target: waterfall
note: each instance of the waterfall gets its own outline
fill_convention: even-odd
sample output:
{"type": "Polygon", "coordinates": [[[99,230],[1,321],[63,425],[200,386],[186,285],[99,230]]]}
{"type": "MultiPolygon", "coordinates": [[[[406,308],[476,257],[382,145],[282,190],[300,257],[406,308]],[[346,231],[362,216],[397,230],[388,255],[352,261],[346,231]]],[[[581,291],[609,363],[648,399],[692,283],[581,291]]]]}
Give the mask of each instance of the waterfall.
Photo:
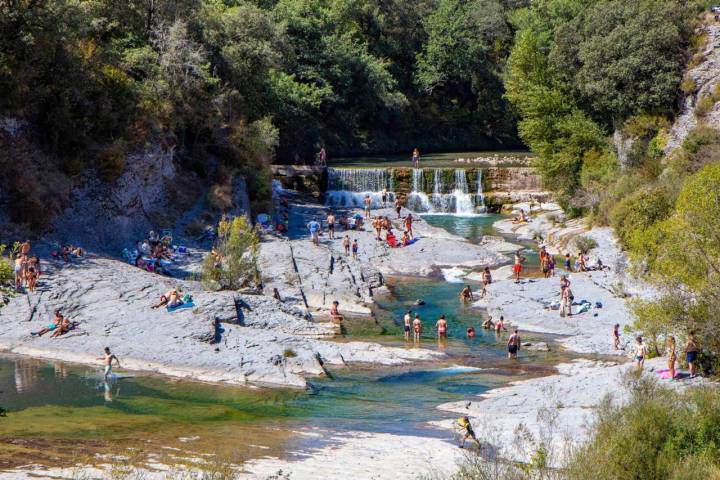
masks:
{"type": "Polygon", "coordinates": [[[388,191],[387,200],[391,204],[394,200],[392,173],[385,169],[368,169],[364,168],[348,169],[344,168],[340,169],[328,168],[328,189],[325,195],[325,202],[327,206],[344,207],[362,207],[365,196],[371,197],[373,208],[382,207],[382,191],[388,191]]]}
{"type": "Polygon", "coordinates": [[[482,179],[482,170],[478,168],[477,171],[477,189],[476,198],[477,210],[481,212],[486,212],[485,199],[483,190],[482,179]]]}
{"type": "Polygon", "coordinates": [[[466,169],[455,169],[455,188],[452,194],[455,206],[455,213],[463,215],[472,214],[474,213],[474,207],[472,198],[469,192],[466,174],[466,169]]]}
{"type": "Polygon", "coordinates": [[[424,180],[423,169],[413,169],[413,175],[412,182],[413,180],[412,190],[408,196],[407,199],[406,205],[408,209],[418,212],[432,212],[433,208],[428,195],[423,191],[424,185],[424,180]]]}

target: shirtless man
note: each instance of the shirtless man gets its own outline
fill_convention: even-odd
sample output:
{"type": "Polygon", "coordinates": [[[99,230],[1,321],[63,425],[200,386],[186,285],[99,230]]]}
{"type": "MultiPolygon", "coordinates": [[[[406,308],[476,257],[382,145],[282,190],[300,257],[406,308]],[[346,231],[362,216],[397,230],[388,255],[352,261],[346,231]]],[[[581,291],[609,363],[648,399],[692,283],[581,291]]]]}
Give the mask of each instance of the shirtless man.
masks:
{"type": "Polygon", "coordinates": [[[635,354],[634,358],[637,366],[640,371],[643,368],[645,359],[647,355],[647,346],[643,344],[642,336],[637,336],[635,344],[635,354]]]}
{"type": "Polygon", "coordinates": [[[491,314],[482,324],[482,327],[485,329],[489,330],[493,329],[495,325],[492,319],[492,318],[491,314]]]}
{"type": "Polygon", "coordinates": [[[104,364],[104,378],[108,379],[112,372],[112,365],[113,359],[116,363],[118,368],[122,368],[121,367],[118,357],[116,355],[112,354],[109,347],[104,347],[104,356],[95,358],[98,360],[102,360],[104,364]]]}
{"type": "Polygon", "coordinates": [[[64,317],[61,322],[59,326],[56,327],[51,335],[52,338],[58,337],[70,331],[71,324],[70,320],[66,317],[64,317]]]}
{"type": "Polygon", "coordinates": [[[358,240],[356,239],[354,239],[352,243],[352,255],[353,259],[357,259],[358,257],[358,247],[359,249],[358,240]]]}
{"type": "Polygon", "coordinates": [[[448,325],[446,320],[445,315],[441,315],[439,320],[436,323],[438,338],[447,338],[447,329],[448,325]]]}
{"type": "Polygon", "coordinates": [[[409,340],[411,328],[412,319],[411,316],[411,311],[407,311],[405,315],[404,316],[404,331],[405,341],[409,340]]]}
{"type": "Polygon", "coordinates": [[[348,256],[350,253],[350,247],[351,243],[348,235],[345,235],[342,242],[345,251],[345,255],[348,256]]]}
{"type": "Polygon", "coordinates": [[[335,216],[333,212],[330,212],[327,217],[328,232],[329,236],[330,239],[334,239],[335,225],[336,220],[335,216]]]}
{"type": "Polygon", "coordinates": [[[520,255],[520,250],[515,252],[514,259],[513,271],[515,275],[515,279],[516,279],[515,283],[520,283],[520,276],[522,269],[522,263],[524,262],[525,258],[520,255]]]}
{"type": "Polygon", "coordinates": [[[407,232],[410,238],[413,239],[414,237],[412,226],[413,224],[413,218],[411,213],[407,213],[409,214],[405,217],[405,229],[407,232]]]}
{"type": "Polygon", "coordinates": [[[395,208],[397,213],[398,219],[401,218],[402,205],[399,198],[395,200],[395,208]]]}
{"type": "Polygon", "coordinates": [[[510,337],[507,343],[508,349],[508,358],[513,359],[517,359],[520,348],[521,340],[517,329],[515,329],[513,334],[510,337]]]}
{"type": "Polygon", "coordinates": [[[574,298],[571,290],[569,286],[567,286],[561,289],[560,315],[561,317],[572,316],[572,302],[574,298]]]}
{"type": "Polygon", "coordinates": [[[365,216],[366,218],[370,218],[371,207],[372,201],[369,195],[366,195],[363,201],[365,212],[365,216]]]}
{"type": "Polygon", "coordinates": [[[161,296],[158,304],[151,306],[151,308],[155,309],[166,305],[169,307],[173,307],[181,303],[180,296],[180,288],[172,288],[161,296]]]}
{"type": "Polygon", "coordinates": [[[31,332],[31,335],[36,336],[34,335],[41,336],[46,333],[50,332],[60,327],[63,321],[63,317],[60,311],[56,310],[54,313],[54,317],[51,323],[47,325],[47,326],[36,332],[31,332]]]}
{"type": "Polygon", "coordinates": [[[469,300],[474,300],[472,293],[472,292],[469,286],[465,286],[465,288],[461,291],[460,296],[461,301],[465,302],[469,300]]]}
{"type": "Polygon", "coordinates": [[[420,337],[422,332],[422,322],[421,322],[419,314],[416,314],[413,323],[414,341],[416,342],[420,341],[420,337]]]}

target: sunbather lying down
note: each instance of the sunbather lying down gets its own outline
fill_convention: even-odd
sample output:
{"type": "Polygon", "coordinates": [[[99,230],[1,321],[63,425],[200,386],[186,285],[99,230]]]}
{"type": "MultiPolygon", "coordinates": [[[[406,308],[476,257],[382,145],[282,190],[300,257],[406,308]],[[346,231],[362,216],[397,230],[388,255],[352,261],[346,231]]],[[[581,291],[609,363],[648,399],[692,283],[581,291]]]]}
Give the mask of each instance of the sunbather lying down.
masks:
{"type": "Polygon", "coordinates": [[[151,308],[155,309],[162,306],[173,307],[183,304],[182,293],[180,287],[171,288],[168,292],[161,296],[158,304],[152,306],[151,308]]]}

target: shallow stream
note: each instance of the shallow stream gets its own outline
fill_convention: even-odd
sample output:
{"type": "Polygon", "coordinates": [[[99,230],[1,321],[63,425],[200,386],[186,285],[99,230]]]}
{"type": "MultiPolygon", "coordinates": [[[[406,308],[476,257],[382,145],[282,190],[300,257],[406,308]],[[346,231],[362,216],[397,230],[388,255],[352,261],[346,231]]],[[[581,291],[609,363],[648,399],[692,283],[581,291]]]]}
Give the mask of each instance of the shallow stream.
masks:
{"type": "MultiPolygon", "coordinates": [[[[361,367],[331,370],[331,378],[313,379],[308,390],[242,388],[204,384],[143,375],[122,375],[105,383],[98,368],[9,356],[0,357],[0,406],[7,410],[7,417],[0,417],[0,469],[31,463],[61,465],[100,453],[117,452],[131,448],[144,459],[180,462],[193,456],[216,454],[230,461],[241,461],[266,455],[289,456],[295,452],[327,440],[328,432],[370,431],[451,438],[447,432],[430,428],[426,422],[449,416],[435,408],[438,404],[466,399],[513,380],[548,374],[563,355],[555,353],[524,352],[519,361],[507,360],[505,350],[506,334],[497,335],[480,328],[484,313],[459,302],[459,286],[439,279],[392,278],[388,283],[394,295],[379,299],[374,319],[348,321],[344,340],[369,340],[389,345],[443,350],[448,355],[446,359],[400,367],[361,367]],[[406,309],[420,314],[426,328],[419,345],[404,341],[401,322],[406,309]],[[438,343],[433,326],[441,313],[449,319],[449,339],[438,343]],[[466,339],[466,328],[474,325],[478,336],[466,339]],[[415,299],[422,299],[426,304],[415,307],[415,299]]],[[[427,221],[475,241],[493,232],[491,224],[499,216],[453,217],[434,216],[427,221]]],[[[548,336],[524,335],[523,341],[553,341],[548,336]]]]}

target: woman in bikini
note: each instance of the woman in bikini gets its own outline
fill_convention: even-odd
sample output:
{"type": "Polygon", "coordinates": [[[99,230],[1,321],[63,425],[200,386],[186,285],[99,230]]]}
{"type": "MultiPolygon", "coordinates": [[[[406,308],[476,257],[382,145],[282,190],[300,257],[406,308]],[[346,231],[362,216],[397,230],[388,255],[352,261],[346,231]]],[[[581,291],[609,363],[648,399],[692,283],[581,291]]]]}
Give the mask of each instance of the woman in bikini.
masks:
{"type": "Polygon", "coordinates": [[[696,376],[697,360],[697,350],[698,348],[695,339],[693,330],[691,331],[688,338],[684,348],[686,356],[686,360],[689,368],[690,378],[694,378],[696,376]]]}
{"type": "Polygon", "coordinates": [[[446,338],[447,336],[447,329],[448,325],[446,320],[445,315],[441,315],[439,320],[436,323],[438,337],[439,339],[446,338]]]}
{"type": "Polygon", "coordinates": [[[487,293],[486,289],[488,285],[492,283],[492,276],[490,270],[490,268],[486,266],[483,271],[482,277],[483,287],[481,291],[480,298],[484,298],[485,297],[487,293]]]}
{"type": "Polygon", "coordinates": [[[676,369],[675,368],[675,364],[677,359],[676,346],[676,341],[673,336],[669,336],[667,343],[667,361],[670,379],[672,382],[675,378],[676,369]]]}
{"type": "Polygon", "coordinates": [[[414,341],[419,343],[421,335],[422,331],[422,323],[420,319],[419,314],[416,314],[413,323],[414,341]]]}

